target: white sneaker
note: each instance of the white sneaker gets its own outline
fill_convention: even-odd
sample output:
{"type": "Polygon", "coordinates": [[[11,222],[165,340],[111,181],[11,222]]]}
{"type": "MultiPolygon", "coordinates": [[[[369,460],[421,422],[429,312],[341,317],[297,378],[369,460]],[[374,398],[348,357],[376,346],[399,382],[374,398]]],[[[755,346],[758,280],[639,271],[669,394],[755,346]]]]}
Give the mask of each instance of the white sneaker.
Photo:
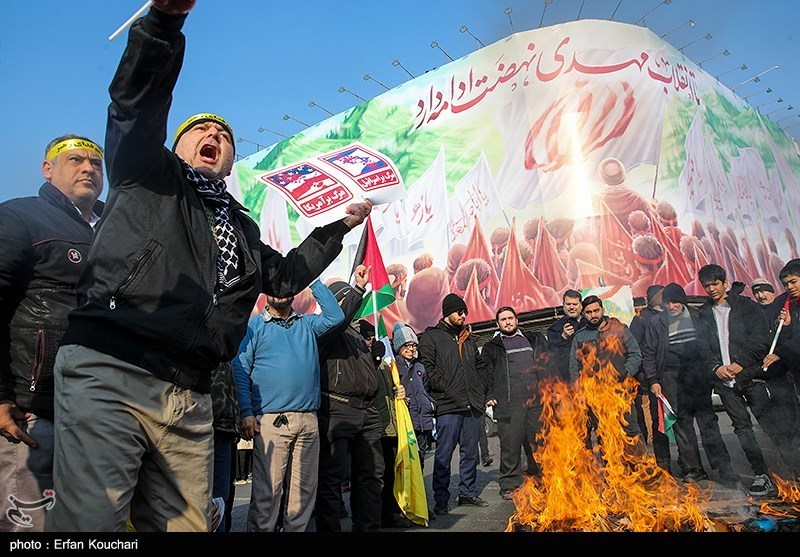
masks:
{"type": "Polygon", "coordinates": [[[772,482],[768,475],[764,474],[756,476],[752,484],[749,489],[749,495],[756,497],[771,497],[777,495],[778,491],[776,487],[772,482]]]}
{"type": "Polygon", "coordinates": [[[218,528],[222,521],[224,517],[225,513],[225,502],[224,498],[220,497],[212,498],[211,505],[211,531],[214,532],[218,528]]]}

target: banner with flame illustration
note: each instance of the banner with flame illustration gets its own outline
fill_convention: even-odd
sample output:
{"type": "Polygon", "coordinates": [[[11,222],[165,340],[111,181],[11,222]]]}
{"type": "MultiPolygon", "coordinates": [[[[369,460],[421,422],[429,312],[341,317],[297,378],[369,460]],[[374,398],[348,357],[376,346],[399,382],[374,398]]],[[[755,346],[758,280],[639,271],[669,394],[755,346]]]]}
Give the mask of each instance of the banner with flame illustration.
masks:
{"type": "MultiPolygon", "coordinates": [[[[566,288],[629,286],[633,297],[643,297],[649,284],[679,282],[690,295],[703,295],[695,276],[700,265],[718,263],[728,271],[730,280],[750,281],[761,276],[776,284],[781,265],[798,254],[794,233],[800,212],[800,149],[788,135],[678,51],[646,28],[610,21],[578,21],[515,34],[411,80],[238,162],[228,184],[261,223],[265,238],[296,245],[320,219],[314,215],[349,201],[348,191],[333,183],[358,163],[369,176],[362,189],[385,187],[388,193],[373,210],[373,226],[387,266],[394,266],[396,303],[383,312],[389,328],[400,319],[419,331],[438,321],[441,297],[453,289],[475,303],[468,319],[474,322],[494,313],[500,301],[523,304],[527,310],[560,304],[560,296],[566,288]],[[314,203],[302,203],[316,190],[314,203]]],[[[322,278],[348,278],[361,230],[354,230],[345,238],[345,250],[322,278]]]]}

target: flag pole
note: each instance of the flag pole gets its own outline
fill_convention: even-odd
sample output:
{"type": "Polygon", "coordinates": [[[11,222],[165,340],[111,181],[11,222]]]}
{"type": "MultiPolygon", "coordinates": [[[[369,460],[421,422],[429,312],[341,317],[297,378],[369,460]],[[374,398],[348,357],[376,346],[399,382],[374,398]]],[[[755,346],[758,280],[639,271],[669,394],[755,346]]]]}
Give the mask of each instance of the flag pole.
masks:
{"type": "Polygon", "coordinates": [[[113,33],[109,36],[108,40],[112,41],[146,11],[153,4],[152,0],[149,0],[141,7],[125,22],[113,33]]]}
{"type": "Polygon", "coordinates": [[[378,320],[379,316],[377,308],[377,299],[375,290],[373,285],[371,285],[372,289],[371,288],[371,293],[373,308],[373,315],[375,330],[375,339],[378,340],[379,326],[379,322],[378,320]]]}
{"type": "MultiPolygon", "coordinates": [[[[782,329],[784,325],[784,320],[780,319],[773,339],[771,345],[768,355],[774,354],[778,339],[782,329]]],[[[790,298],[788,294],[783,309],[789,310],[789,306],[790,298]]],[[[762,371],[766,372],[768,367],[762,367],[762,371]]]]}

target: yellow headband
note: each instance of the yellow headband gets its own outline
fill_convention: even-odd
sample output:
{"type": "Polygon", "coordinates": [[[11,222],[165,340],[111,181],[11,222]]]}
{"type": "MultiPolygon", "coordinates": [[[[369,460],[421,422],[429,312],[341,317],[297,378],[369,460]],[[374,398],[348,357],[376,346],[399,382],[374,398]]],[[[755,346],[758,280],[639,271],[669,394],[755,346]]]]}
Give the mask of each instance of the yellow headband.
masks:
{"type": "Polygon", "coordinates": [[[97,153],[102,159],[103,155],[103,150],[98,145],[91,141],[77,138],[74,138],[62,141],[53,146],[47,153],[45,158],[47,161],[51,161],[58,155],[68,150],[77,149],[84,149],[97,153]]]}
{"type": "Polygon", "coordinates": [[[212,121],[221,125],[230,135],[232,140],[235,138],[231,126],[221,117],[212,113],[200,113],[192,116],[187,119],[178,127],[174,137],[173,146],[173,151],[180,137],[193,126],[199,123],[207,121],[212,121]]]}

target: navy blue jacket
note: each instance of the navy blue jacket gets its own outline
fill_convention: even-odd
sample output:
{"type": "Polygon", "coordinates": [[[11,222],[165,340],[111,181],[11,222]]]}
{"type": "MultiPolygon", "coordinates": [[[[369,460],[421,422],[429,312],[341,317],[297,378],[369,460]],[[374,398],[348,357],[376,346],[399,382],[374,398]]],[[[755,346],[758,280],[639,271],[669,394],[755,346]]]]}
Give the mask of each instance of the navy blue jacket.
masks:
{"type": "Polygon", "coordinates": [[[408,362],[401,356],[397,356],[396,361],[401,382],[406,390],[406,395],[409,399],[409,410],[415,431],[432,431],[434,420],[436,414],[436,402],[428,392],[428,378],[424,367],[417,357],[408,362]]]}
{"type": "MultiPolygon", "coordinates": [[[[0,204],[0,292],[0,400],[14,401],[20,409],[53,419],[53,367],[60,340],[68,324],[68,314],[76,305],[75,287],[86,267],[94,234],[91,226],[82,219],[77,209],[63,193],[47,181],[40,188],[38,197],[16,198],[0,204]]],[[[98,215],[102,213],[103,203],[98,201],[93,210],[98,215]]]]}
{"type": "Polygon", "coordinates": [[[528,392],[512,392],[512,387],[506,349],[500,334],[496,334],[484,345],[482,352],[489,374],[489,386],[487,398],[496,400],[497,404],[493,408],[493,418],[498,419],[507,417],[511,415],[517,404],[524,404],[532,397],[538,398],[538,392],[541,382],[556,374],[555,369],[547,364],[547,341],[544,335],[538,332],[523,332],[523,336],[527,339],[532,349],[531,356],[528,369],[515,371],[525,374],[528,380],[528,392]]]}

